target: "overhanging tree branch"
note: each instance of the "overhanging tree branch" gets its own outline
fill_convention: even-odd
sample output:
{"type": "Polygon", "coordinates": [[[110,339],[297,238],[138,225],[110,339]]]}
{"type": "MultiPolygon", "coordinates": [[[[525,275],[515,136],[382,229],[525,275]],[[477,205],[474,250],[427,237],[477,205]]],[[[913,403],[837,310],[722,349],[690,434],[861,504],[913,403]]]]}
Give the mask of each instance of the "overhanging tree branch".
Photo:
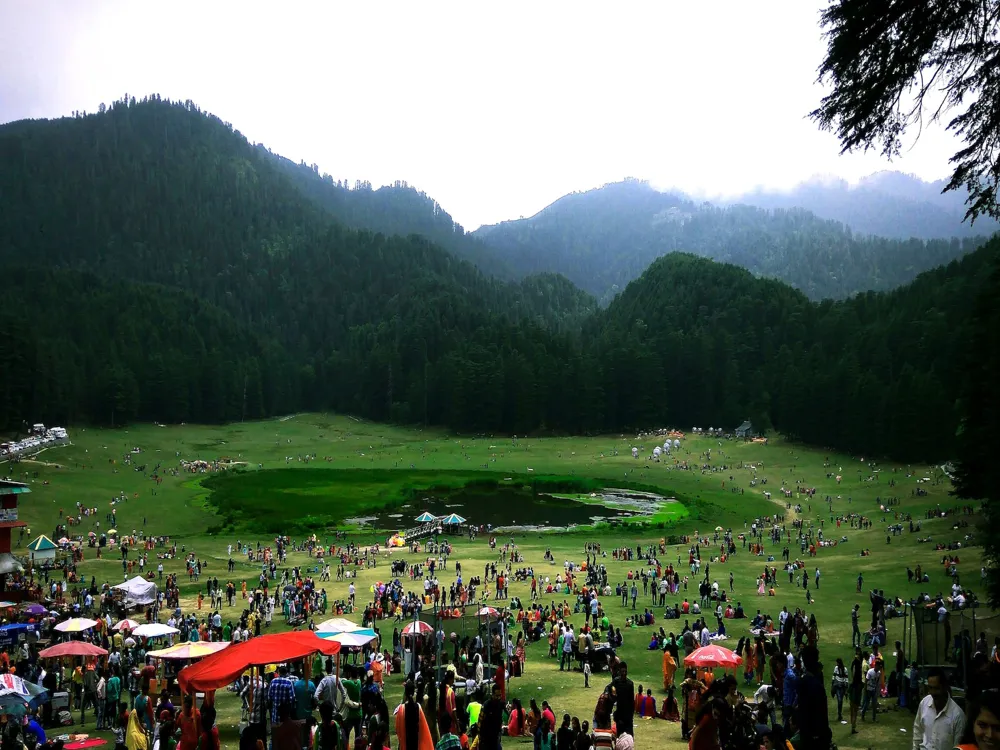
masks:
{"type": "Polygon", "coordinates": [[[949,111],[958,110],[946,127],[966,143],[951,159],[953,174],[945,190],[967,189],[967,218],[973,221],[982,214],[1000,218],[997,189],[1000,178],[1000,51],[1000,0],[836,0],[821,14],[828,52],[819,70],[818,80],[833,87],[810,116],[825,130],[835,132],[842,145],[842,152],[876,149],[889,158],[899,155],[903,136],[911,126],[921,135],[929,96],[940,93],[941,98],[930,114],[931,123],[949,111]]]}

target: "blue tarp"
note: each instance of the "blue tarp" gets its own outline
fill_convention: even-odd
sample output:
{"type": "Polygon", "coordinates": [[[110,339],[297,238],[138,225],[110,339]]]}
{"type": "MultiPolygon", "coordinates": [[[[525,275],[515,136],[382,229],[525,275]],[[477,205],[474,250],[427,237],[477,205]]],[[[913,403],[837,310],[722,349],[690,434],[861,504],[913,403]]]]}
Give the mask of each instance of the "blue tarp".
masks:
{"type": "Polygon", "coordinates": [[[25,623],[17,623],[4,626],[0,626],[0,647],[6,647],[17,643],[22,634],[26,633],[30,626],[25,623]]]}

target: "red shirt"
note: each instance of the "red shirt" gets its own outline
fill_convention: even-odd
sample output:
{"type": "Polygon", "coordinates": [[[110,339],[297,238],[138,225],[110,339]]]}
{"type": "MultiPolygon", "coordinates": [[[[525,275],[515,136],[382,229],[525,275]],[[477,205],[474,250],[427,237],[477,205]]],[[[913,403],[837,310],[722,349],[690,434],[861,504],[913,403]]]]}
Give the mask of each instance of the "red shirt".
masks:
{"type": "Polygon", "coordinates": [[[555,732],[556,728],[555,717],[553,713],[550,708],[545,708],[542,712],[542,716],[544,719],[548,719],[549,723],[550,731],[555,732]]]}
{"type": "Polygon", "coordinates": [[[198,747],[198,743],[201,725],[201,718],[200,711],[193,709],[189,717],[183,710],[178,718],[177,722],[181,730],[181,734],[178,746],[178,750],[194,750],[198,747]]]}

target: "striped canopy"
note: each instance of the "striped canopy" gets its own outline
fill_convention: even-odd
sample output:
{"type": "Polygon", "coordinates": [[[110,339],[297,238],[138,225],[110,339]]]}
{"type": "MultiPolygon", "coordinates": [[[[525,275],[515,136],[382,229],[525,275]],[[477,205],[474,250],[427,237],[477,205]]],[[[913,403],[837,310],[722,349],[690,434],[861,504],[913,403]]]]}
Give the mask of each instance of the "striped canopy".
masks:
{"type": "Polygon", "coordinates": [[[343,647],[352,648],[361,647],[375,640],[379,636],[371,629],[362,629],[351,632],[343,632],[333,635],[327,636],[320,634],[326,640],[340,643],[343,647]]]}
{"type": "Polygon", "coordinates": [[[322,638],[326,638],[340,633],[355,632],[365,629],[361,626],[345,618],[332,618],[321,623],[317,626],[316,631],[317,635],[322,638]]]}
{"type": "Polygon", "coordinates": [[[55,625],[55,630],[66,633],[81,632],[92,628],[97,625],[97,621],[87,618],[72,618],[55,625]]]}
{"type": "Polygon", "coordinates": [[[159,659],[178,660],[196,660],[215,653],[228,647],[230,643],[226,641],[217,641],[213,642],[203,641],[184,642],[162,649],[150,651],[146,655],[159,659]]]}

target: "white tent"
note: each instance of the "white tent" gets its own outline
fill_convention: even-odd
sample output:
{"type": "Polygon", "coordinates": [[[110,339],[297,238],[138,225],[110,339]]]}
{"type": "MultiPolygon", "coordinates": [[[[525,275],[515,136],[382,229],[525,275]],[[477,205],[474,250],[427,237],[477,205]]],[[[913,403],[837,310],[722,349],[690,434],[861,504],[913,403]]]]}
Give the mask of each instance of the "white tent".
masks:
{"type": "Polygon", "coordinates": [[[157,587],[155,583],[147,580],[139,576],[137,576],[121,584],[114,586],[114,588],[125,592],[125,602],[128,607],[152,604],[156,601],[157,591],[157,587]]]}

